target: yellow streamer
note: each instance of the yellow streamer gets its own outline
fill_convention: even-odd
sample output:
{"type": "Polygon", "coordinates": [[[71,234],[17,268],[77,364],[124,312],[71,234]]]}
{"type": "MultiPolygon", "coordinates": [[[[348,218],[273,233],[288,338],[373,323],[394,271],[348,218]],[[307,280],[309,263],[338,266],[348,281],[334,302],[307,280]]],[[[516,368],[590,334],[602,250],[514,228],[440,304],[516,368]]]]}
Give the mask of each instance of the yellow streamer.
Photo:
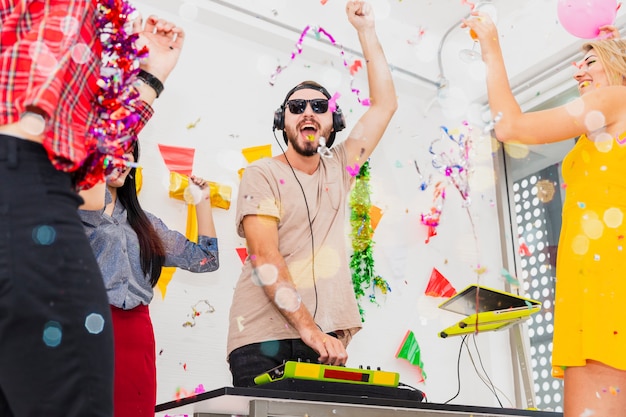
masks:
{"type": "Polygon", "coordinates": [[[142,167],[137,167],[135,171],[135,172],[136,192],[138,196],[140,192],[142,187],[143,182],[142,167]]]}
{"type": "MultiPolygon", "coordinates": [[[[209,182],[211,206],[229,210],[231,202],[232,188],[229,186],[210,181],[209,182]]],[[[172,198],[185,201],[185,190],[189,185],[189,179],[187,176],[174,172],[170,172],[170,181],[169,196],[172,198]]]]}
{"type": "MultiPolygon", "coordinates": [[[[209,181],[211,206],[228,210],[230,206],[232,190],[231,187],[217,183],[209,181]]],[[[185,198],[185,190],[189,185],[189,178],[179,173],[171,172],[170,177],[169,197],[187,202],[185,198]]],[[[185,235],[190,241],[198,243],[198,227],[196,206],[193,204],[187,204],[187,218],[185,235]]],[[[165,297],[167,287],[171,281],[176,268],[174,267],[163,267],[157,285],[163,300],[165,297]]]]}

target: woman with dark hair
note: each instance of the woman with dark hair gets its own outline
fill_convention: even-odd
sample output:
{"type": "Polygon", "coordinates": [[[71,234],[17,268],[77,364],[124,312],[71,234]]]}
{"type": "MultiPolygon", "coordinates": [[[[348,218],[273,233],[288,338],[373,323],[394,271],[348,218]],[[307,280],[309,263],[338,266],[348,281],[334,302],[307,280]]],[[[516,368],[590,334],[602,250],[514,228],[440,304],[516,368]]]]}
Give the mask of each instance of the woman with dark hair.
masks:
{"type": "MultiPolygon", "coordinates": [[[[113,319],[115,355],[114,417],[134,417],[153,416],[156,403],[156,390],[155,341],[148,306],[153,296],[153,287],[157,284],[162,266],[172,266],[199,273],[214,271],[219,267],[217,242],[210,199],[206,196],[197,205],[198,243],[191,242],[181,233],[171,230],[158,218],[142,209],[137,197],[136,184],[136,168],[130,166],[123,171],[111,174],[107,179],[107,190],[104,210],[80,210],[80,215],[91,245],[103,275],[113,319]]],[[[130,163],[137,161],[139,156],[138,143],[126,155],[130,163]]],[[[208,187],[207,181],[192,175],[191,181],[202,189],[208,187]]]]}

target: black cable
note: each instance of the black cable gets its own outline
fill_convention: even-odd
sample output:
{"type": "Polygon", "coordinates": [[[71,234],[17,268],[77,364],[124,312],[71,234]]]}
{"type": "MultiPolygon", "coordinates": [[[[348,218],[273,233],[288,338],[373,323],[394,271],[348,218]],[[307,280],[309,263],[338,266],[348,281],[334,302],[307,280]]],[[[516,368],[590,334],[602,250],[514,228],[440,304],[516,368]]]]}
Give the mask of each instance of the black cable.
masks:
{"type": "MultiPolygon", "coordinates": [[[[488,376],[484,376],[482,375],[477,367],[467,341],[465,339],[464,344],[468,352],[469,357],[475,371],[477,375],[489,390],[491,393],[495,395],[499,402],[495,388],[492,383],[490,386],[488,376]]],[[[503,408],[502,404],[500,403],[501,407],[503,408]]],[[[484,367],[483,370],[484,372],[484,367]]]]}
{"type": "Polygon", "coordinates": [[[464,344],[467,337],[467,335],[463,335],[462,338],[458,356],[457,361],[457,380],[458,388],[456,394],[451,398],[442,404],[447,404],[451,401],[455,399],[460,393],[461,386],[460,373],[460,363],[461,355],[463,348],[463,344],[464,344]]]}
{"type": "Polygon", "coordinates": [[[419,392],[423,395],[423,399],[422,402],[428,403],[427,394],[422,391],[410,385],[400,382],[398,384],[398,388],[405,387],[413,391],[419,392]]]}
{"type": "MultiPolygon", "coordinates": [[[[504,407],[497,394],[496,388],[495,386],[489,377],[484,367],[480,353],[480,352],[477,346],[476,339],[475,335],[473,335],[472,339],[477,353],[480,365],[484,373],[484,374],[488,381],[491,386],[492,391],[501,408],[505,408],[504,407]]],[[[468,347],[468,351],[469,353],[469,349],[468,347]]]]}
{"type": "MultiPolygon", "coordinates": [[[[274,137],[290,168],[295,178],[301,189],[303,195],[306,208],[309,225],[311,236],[312,264],[312,275],[315,298],[315,306],[313,314],[313,319],[315,320],[318,307],[318,295],[316,283],[315,270],[315,252],[314,239],[312,225],[312,221],[310,216],[310,212],[305,192],[302,185],[297,176],[294,169],[290,163],[284,150],[277,137],[275,133],[275,129],[274,127],[273,132],[274,137]]],[[[319,328],[320,326],[316,324],[319,328]]]]}

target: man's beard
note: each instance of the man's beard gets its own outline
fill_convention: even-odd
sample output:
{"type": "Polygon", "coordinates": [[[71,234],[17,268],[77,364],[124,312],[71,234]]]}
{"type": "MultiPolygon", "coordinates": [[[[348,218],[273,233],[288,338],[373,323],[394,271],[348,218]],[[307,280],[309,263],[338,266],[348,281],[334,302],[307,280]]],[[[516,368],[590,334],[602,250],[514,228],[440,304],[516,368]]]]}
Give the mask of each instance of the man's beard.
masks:
{"type": "MultiPolygon", "coordinates": [[[[295,130],[291,131],[292,132],[284,131],[287,135],[288,141],[296,153],[302,156],[309,157],[315,155],[317,152],[318,146],[316,141],[306,141],[302,144],[298,139],[300,138],[300,132],[295,130]]],[[[322,133],[320,137],[326,138],[327,143],[329,137],[331,133],[331,127],[327,131],[322,133]]]]}

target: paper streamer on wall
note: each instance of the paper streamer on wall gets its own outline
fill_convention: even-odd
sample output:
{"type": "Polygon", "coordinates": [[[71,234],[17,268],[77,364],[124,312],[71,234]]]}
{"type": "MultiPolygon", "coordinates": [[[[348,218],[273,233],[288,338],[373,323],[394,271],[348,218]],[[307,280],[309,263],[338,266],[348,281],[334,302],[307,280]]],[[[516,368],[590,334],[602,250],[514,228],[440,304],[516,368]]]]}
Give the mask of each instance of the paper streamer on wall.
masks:
{"type": "MultiPolygon", "coordinates": [[[[209,199],[210,197],[212,207],[221,208],[227,210],[230,208],[232,192],[232,187],[215,182],[207,181],[209,186],[209,199]]],[[[189,177],[175,172],[170,172],[170,179],[169,196],[172,198],[190,203],[185,196],[185,191],[189,185],[189,177]]]]}
{"type": "MultiPolygon", "coordinates": [[[[193,148],[187,148],[177,147],[159,144],[159,149],[166,166],[171,173],[177,173],[181,175],[191,175],[195,151],[193,148]]],[[[197,222],[195,209],[195,205],[188,205],[187,224],[185,236],[192,241],[197,242],[197,222]],[[193,238],[194,232],[195,228],[195,241],[193,238]]],[[[163,300],[165,298],[167,287],[171,281],[176,268],[174,267],[163,267],[158,281],[156,287],[160,292],[163,300]]]]}
{"type": "Polygon", "coordinates": [[[243,265],[245,262],[248,256],[247,248],[243,247],[239,247],[241,248],[236,248],[236,251],[243,265]]]}
{"type": "Polygon", "coordinates": [[[143,176],[142,167],[136,167],[135,170],[135,176],[136,192],[138,196],[140,192],[143,184],[143,176]]]}
{"type": "Polygon", "coordinates": [[[455,288],[451,285],[447,278],[442,275],[436,268],[433,268],[431,274],[429,282],[425,291],[425,295],[435,297],[450,297],[454,296],[457,292],[455,288]]]}
{"type": "Polygon", "coordinates": [[[160,291],[162,299],[164,299],[166,294],[167,288],[172,279],[173,275],[176,270],[176,267],[162,267],[161,273],[158,281],[156,287],[160,291]]]}
{"type": "Polygon", "coordinates": [[[163,159],[167,167],[170,172],[177,172],[184,175],[190,176],[192,172],[193,161],[196,149],[171,146],[160,144],[158,146],[163,159]]]}
{"type": "Polygon", "coordinates": [[[418,369],[420,378],[418,382],[422,383],[426,381],[427,376],[424,370],[424,365],[421,356],[421,350],[419,344],[416,339],[414,333],[410,330],[408,330],[403,339],[395,356],[397,358],[406,360],[418,369]]]}
{"type": "Polygon", "coordinates": [[[382,217],[382,210],[378,207],[374,205],[372,205],[369,212],[370,216],[372,231],[374,232],[376,229],[382,217]]]}
{"type": "MultiPolygon", "coordinates": [[[[169,197],[187,202],[187,216],[185,236],[191,241],[197,243],[198,241],[198,229],[196,205],[188,201],[185,194],[185,190],[189,187],[189,177],[177,172],[170,172],[170,178],[169,197]]],[[[212,206],[228,210],[231,202],[232,187],[209,181],[210,198],[212,206]]],[[[161,293],[163,299],[165,296],[167,287],[172,278],[176,268],[174,267],[163,267],[157,286],[161,293]]]]}
{"type": "Polygon", "coordinates": [[[241,152],[242,152],[248,163],[251,163],[259,159],[267,157],[271,157],[271,144],[267,144],[253,147],[243,148],[241,152]]]}
{"type": "MultiPolygon", "coordinates": [[[[244,156],[249,164],[257,160],[262,158],[271,157],[271,144],[263,145],[253,147],[243,148],[241,151],[244,156]]],[[[240,180],[246,168],[242,168],[238,170],[240,180]]]]}
{"type": "MultiPolygon", "coordinates": [[[[198,232],[197,217],[196,206],[192,204],[187,204],[187,219],[185,235],[189,241],[196,243],[198,242],[198,232]]],[[[163,300],[166,294],[167,288],[173,277],[174,272],[176,271],[176,267],[162,267],[161,274],[157,283],[157,287],[161,294],[163,300]]]]}

